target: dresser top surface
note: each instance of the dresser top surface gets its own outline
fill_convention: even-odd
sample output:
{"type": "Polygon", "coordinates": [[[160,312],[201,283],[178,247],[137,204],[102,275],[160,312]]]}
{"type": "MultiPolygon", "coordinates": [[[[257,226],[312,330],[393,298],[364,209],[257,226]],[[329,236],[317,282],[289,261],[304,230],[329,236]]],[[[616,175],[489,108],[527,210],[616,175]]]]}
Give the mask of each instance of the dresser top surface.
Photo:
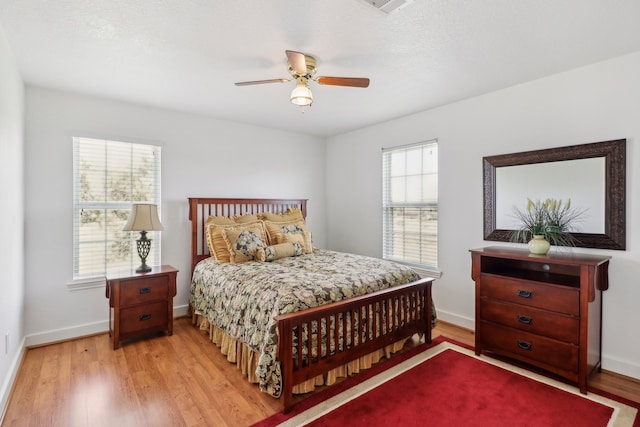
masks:
{"type": "Polygon", "coordinates": [[[530,261],[535,262],[573,264],[579,264],[598,265],[607,262],[612,257],[606,255],[577,253],[570,247],[554,248],[548,253],[544,255],[531,254],[528,249],[498,246],[492,246],[476,249],[471,249],[470,252],[478,255],[530,261]]]}

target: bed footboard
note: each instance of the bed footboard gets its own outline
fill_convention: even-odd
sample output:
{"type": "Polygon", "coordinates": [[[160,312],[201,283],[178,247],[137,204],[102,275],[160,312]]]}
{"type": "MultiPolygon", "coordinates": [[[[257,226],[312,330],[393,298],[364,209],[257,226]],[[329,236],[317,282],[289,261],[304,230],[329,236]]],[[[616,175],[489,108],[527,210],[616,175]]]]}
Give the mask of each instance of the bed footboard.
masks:
{"type": "Polygon", "coordinates": [[[276,320],[279,334],[278,353],[283,380],[282,400],[283,412],[291,410],[294,385],[315,377],[377,350],[418,333],[424,334],[426,342],[431,342],[431,319],[432,307],[431,288],[433,279],[427,278],[403,285],[294,313],[277,316],[276,320]]]}

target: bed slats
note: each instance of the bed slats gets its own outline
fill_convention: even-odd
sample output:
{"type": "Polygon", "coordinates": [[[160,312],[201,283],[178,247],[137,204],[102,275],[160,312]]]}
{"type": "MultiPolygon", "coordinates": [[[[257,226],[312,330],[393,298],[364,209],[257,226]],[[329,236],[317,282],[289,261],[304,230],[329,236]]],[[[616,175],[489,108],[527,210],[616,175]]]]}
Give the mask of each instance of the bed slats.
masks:
{"type": "Polygon", "coordinates": [[[416,333],[424,334],[426,342],[431,342],[431,315],[432,311],[431,288],[433,279],[422,279],[412,283],[349,299],[290,314],[276,316],[279,336],[278,352],[282,370],[283,382],[283,411],[288,413],[292,404],[292,390],[295,385],[408,337],[416,333]],[[323,324],[327,333],[322,334],[323,324]]]}

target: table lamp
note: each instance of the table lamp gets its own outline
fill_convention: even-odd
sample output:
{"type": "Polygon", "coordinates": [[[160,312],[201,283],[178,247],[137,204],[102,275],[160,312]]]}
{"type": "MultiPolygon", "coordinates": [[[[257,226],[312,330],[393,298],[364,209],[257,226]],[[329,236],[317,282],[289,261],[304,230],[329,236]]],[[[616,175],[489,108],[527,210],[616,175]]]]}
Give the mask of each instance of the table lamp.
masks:
{"type": "Polygon", "coordinates": [[[123,231],[140,231],[140,237],[137,241],[137,251],[142,263],[135,271],[139,273],[148,272],[153,269],[145,263],[150,250],[151,244],[151,240],[146,237],[147,231],[163,231],[163,227],[158,217],[157,208],[156,204],[133,204],[131,208],[131,212],[123,231]]]}

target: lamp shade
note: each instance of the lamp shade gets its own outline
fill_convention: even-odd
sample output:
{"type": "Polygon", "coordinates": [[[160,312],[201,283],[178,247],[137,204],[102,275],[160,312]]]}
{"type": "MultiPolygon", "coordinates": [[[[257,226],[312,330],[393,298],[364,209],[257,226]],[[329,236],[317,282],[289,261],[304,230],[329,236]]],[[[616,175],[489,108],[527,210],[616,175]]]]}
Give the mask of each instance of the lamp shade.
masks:
{"type": "Polygon", "coordinates": [[[133,204],[131,208],[131,212],[126,224],[123,229],[123,231],[162,231],[163,227],[158,217],[157,208],[156,204],[133,204]]]}
{"type": "Polygon", "coordinates": [[[312,92],[305,82],[298,82],[296,86],[292,91],[290,99],[293,104],[300,106],[309,106],[312,104],[313,98],[312,92]]]}

